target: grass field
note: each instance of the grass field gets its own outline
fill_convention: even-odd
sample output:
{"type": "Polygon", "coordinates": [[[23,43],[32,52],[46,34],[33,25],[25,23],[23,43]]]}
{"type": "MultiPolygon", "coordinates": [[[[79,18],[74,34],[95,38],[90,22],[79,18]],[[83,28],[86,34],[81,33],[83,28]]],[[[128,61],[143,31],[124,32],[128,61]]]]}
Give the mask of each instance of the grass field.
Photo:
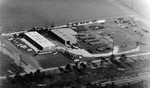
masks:
{"type": "MultiPolygon", "coordinates": [[[[9,56],[5,55],[1,52],[0,53],[0,76],[11,75],[17,73],[18,71],[19,73],[20,67],[15,64],[13,60],[13,58],[12,60],[9,56]],[[11,72],[12,72],[12,73],[11,74],[11,72]]],[[[23,72],[23,69],[21,69],[21,72],[23,72]]]]}
{"type": "Polygon", "coordinates": [[[58,53],[56,55],[50,54],[38,55],[35,57],[34,58],[39,64],[42,68],[48,68],[62,66],[72,62],[74,62],[68,58],[64,57],[62,54],[58,53]]]}
{"type": "Polygon", "coordinates": [[[64,1],[58,0],[31,0],[33,1],[29,0],[2,0],[0,7],[0,18],[1,16],[0,25],[2,30],[5,31],[13,31],[20,30],[22,23],[22,29],[31,28],[35,26],[45,26],[46,20],[47,18],[48,25],[51,25],[52,22],[54,22],[54,24],[64,24],[64,23],[80,21],[95,19],[99,19],[109,17],[119,16],[126,15],[128,14],[117,7],[111,4],[105,0],[63,0],[64,1]]]}
{"type": "Polygon", "coordinates": [[[150,6],[149,8],[150,4],[150,1],[148,0],[115,0],[118,1],[125,5],[133,10],[137,12],[143,16],[144,16],[150,20],[150,6]]]}

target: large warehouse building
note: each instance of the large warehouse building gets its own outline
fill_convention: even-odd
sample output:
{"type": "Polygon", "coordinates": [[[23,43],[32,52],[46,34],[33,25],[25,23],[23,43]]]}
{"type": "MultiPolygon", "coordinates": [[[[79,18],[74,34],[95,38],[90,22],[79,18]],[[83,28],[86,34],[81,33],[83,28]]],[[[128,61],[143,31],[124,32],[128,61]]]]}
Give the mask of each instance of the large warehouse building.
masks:
{"type": "Polygon", "coordinates": [[[72,44],[77,43],[77,39],[75,37],[77,34],[75,31],[69,28],[63,28],[59,29],[55,29],[51,30],[51,34],[54,36],[60,41],[64,44],[67,45],[68,44],[72,44]]]}
{"type": "Polygon", "coordinates": [[[29,32],[25,33],[24,38],[37,48],[38,50],[43,52],[46,51],[53,51],[55,49],[55,45],[44,37],[42,35],[35,31],[31,32],[29,32]]]}

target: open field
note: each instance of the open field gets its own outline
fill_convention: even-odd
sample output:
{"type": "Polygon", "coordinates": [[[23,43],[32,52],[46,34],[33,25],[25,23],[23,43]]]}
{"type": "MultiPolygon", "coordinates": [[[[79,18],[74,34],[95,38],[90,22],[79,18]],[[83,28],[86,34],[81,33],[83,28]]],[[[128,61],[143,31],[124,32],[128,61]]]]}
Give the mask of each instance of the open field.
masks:
{"type": "Polygon", "coordinates": [[[56,67],[63,66],[67,64],[74,62],[68,58],[64,57],[61,53],[57,53],[56,55],[50,54],[38,55],[35,57],[34,58],[39,64],[42,68],[47,68],[56,67]]]}
{"type": "Polygon", "coordinates": [[[148,0],[115,0],[118,1],[125,5],[129,8],[135,11],[143,16],[144,16],[150,20],[150,1],[148,0]]]}
{"type": "Polygon", "coordinates": [[[111,4],[105,0],[63,0],[64,1],[58,0],[31,0],[33,1],[29,0],[4,0],[1,2],[0,9],[0,16],[1,18],[0,25],[3,31],[12,31],[21,30],[21,23],[22,25],[22,29],[24,29],[31,28],[35,26],[45,26],[45,22],[47,18],[48,25],[51,25],[52,22],[54,22],[54,24],[62,24],[70,22],[83,21],[85,20],[98,19],[110,17],[126,15],[128,14],[117,7],[111,4]]]}
{"type": "Polygon", "coordinates": [[[12,75],[19,72],[19,71],[24,72],[22,68],[21,68],[15,64],[13,59],[12,59],[7,55],[4,54],[0,52],[0,58],[1,56],[0,61],[0,76],[12,75]]]}

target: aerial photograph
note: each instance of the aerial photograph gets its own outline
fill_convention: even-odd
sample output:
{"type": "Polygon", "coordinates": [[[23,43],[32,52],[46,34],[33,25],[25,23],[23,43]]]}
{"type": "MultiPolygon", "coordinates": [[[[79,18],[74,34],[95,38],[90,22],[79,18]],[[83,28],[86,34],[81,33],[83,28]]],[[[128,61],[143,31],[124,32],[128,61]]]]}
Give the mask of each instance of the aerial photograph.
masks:
{"type": "Polygon", "coordinates": [[[0,0],[0,88],[150,88],[150,0],[0,0]]]}

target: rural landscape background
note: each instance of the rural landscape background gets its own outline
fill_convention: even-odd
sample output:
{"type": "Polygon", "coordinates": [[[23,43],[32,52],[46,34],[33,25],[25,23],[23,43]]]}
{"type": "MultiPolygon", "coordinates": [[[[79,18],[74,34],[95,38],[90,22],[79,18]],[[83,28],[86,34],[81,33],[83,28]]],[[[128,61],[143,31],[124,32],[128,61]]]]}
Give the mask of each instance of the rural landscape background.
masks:
{"type": "Polygon", "coordinates": [[[102,18],[118,16],[127,14],[127,13],[116,7],[111,4],[105,0],[41,0],[1,0],[0,3],[0,24],[1,30],[6,31],[10,31],[17,30],[19,29],[21,24],[23,29],[30,28],[36,26],[45,26],[46,18],[49,26],[53,21],[54,23],[55,24],[64,24],[64,23],[80,21],[95,19],[102,19],[102,18]]]}

